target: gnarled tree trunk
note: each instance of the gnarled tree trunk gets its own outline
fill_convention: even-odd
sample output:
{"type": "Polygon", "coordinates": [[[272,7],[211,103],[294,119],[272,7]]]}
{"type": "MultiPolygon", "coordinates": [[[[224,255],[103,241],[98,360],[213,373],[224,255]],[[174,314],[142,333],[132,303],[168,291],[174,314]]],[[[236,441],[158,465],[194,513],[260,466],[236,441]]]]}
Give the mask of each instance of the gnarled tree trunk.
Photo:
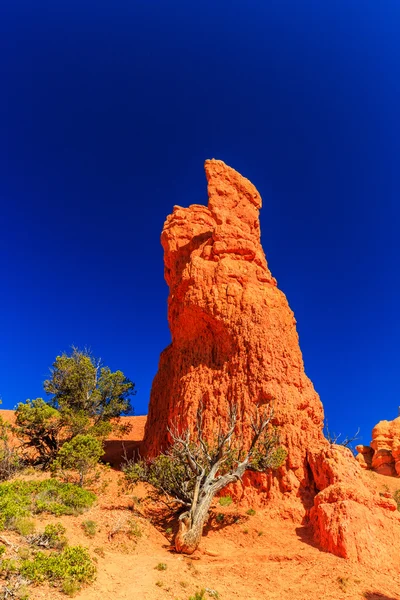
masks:
{"type": "Polygon", "coordinates": [[[234,473],[222,476],[217,480],[207,482],[198,496],[198,501],[195,497],[191,510],[181,514],[179,518],[179,529],[175,541],[175,548],[178,553],[192,554],[198,547],[202,537],[203,528],[208,515],[211,503],[215,495],[225,487],[241,478],[246,468],[246,464],[240,464],[234,473]]]}

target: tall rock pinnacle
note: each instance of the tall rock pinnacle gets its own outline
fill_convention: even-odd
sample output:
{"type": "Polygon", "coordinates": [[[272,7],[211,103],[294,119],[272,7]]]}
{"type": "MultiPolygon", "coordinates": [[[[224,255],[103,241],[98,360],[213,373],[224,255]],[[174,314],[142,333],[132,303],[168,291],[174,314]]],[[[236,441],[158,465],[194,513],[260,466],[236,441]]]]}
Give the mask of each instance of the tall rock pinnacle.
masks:
{"type": "Polygon", "coordinates": [[[175,207],[165,223],[161,239],[165,255],[165,278],[170,288],[168,316],[173,343],[162,353],[158,372],[153,384],[145,438],[145,452],[153,456],[168,445],[167,426],[184,419],[189,424],[194,422],[199,402],[204,404],[206,426],[211,431],[227,413],[228,402],[238,403],[242,414],[249,413],[254,404],[273,402],[275,415],[274,420],[279,427],[282,442],[288,450],[288,466],[282,470],[280,484],[287,490],[307,486],[306,452],[311,443],[322,439],[323,415],[322,404],[304,370],[294,315],[269,270],[260,240],[259,211],[262,199],[253,184],[221,161],[210,160],[205,163],[209,197],[208,206],[193,205],[188,208],[175,207]]]}
{"type": "Polygon", "coordinates": [[[348,449],[330,445],[323,436],[323,409],[319,397],[305,373],[294,316],[283,293],[270,273],[260,241],[259,213],[261,198],[253,184],[221,161],[209,160],[205,164],[208,187],[208,205],[175,206],[165,222],[161,238],[164,251],[165,277],[169,287],[168,316],[172,342],[161,354],[158,371],[153,383],[142,454],[151,459],[170,444],[168,426],[190,427],[194,425],[199,404],[203,404],[205,435],[210,437],[227,416],[229,403],[237,403],[241,417],[241,434],[245,445],[251,435],[249,416],[254,406],[271,403],[274,409],[274,424],[278,426],[281,444],[288,450],[286,464],[273,474],[246,474],[233,491],[238,499],[245,498],[254,505],[261,504],[312,524],[315,538],[322,547],[341,556],[351,558],[375,567],[398,568],[400,563],[400,516],[392,499],[380,497],[363,478],[365,474],[348,449]],[[366,552],[362,548],[371,536],[376,536],[366,552]]]}

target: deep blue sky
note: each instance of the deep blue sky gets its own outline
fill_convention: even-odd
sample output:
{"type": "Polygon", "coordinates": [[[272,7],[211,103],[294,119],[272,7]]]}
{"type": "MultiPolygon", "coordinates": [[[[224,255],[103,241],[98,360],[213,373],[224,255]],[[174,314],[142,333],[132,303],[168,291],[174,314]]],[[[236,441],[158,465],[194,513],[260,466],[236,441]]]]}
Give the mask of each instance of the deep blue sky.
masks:
{"type": "Polygon", "coordinates": [[[261,214],[262,239],[269,264],[296,315],[306,369],[322,399],[331,429],[351,434],[360,425],[364,443],[369,441],[372,426],[380,419],[396,417],[399,403],[400,187],[399,169],[400,139],[400,3],[396,0],[334,0],[247,0],[157,1],[3,0],[0,5],[0,233],[1,237],[0,352],[0,392],[5,407],[42,394],[42,383],[55,356],[72,345],[88,346],[113,369],[120,368],[137,383],[136,414],[145,414],[160,351],[169,343],[160,230],[173,205],[207,202],[203,160],[214,156],[233,166],[257,186],[265,202],[261,214]]]}

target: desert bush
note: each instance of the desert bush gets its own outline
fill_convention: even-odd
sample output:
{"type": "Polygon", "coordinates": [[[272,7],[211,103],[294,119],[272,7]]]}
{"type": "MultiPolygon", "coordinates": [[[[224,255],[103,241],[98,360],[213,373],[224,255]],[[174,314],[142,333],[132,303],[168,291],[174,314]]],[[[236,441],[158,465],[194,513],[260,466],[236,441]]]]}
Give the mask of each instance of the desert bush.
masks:
{"type": "Polygon", "coordinates": [[[400,512],[400,489],[398,490],[396,490],[393,495],[393,498],[397,504],[397,508],[400,512]]]}
{"type": "Polygon", "coordinates": [[[4,481],[9,479],[15,475],[23,466],[23,462],[16,448],[10,444],[10,435],[12,431],[11,425],[3,419],[3,418],[0,414],[0,481],[4,481]]]}
{"type": "Polygon", "coordinates": [[[256,513],[257,512],[253,509],[251,508],[247,510],[246,513],[246,514],[250,516],[254,516],[256,513]]]}
{"type": "Polygon", "coordinates": [[[17,519],[37,513],[47,512],[58,516],[64,514],[79,514],[92,505],[96,499],[95,494],[71,483],[63,483],[53,479],[41,481],[19,481],[7,482],[0,484],[0,529],[12,529],[17,519]]]}
{"type": "Polygon", "coordinates": [[[163,571],[167,569],[167,567],[166,563],[158,563],[155,568],[155,569],[159,571],[163,571]]]}
{"type": "Polygon", "coordinates": [[[41,583],[47,581],[54,585],[61,587],[62,591],[69,593],[78,591],[83,583],[90,583],[94,581],[96,574],[96,568],[87,550],[79,545],[74,547],[68,547],[59,553],[54,552],[46,553],[39,551],[32,559],[28,559],[20,562],[17,566],[18,571],[24,578],[33,583],[41,583]]]}
{"type": "Polygon", "coordinates": [[[222,496],[219,498],[219,502],[220,506],[229,506],[231,505],[233,501],[231,497],[232,496],[222,496]]]}
{"type": "Polygon", "coordinates": [[[95,521],[91,520],[87,520],[83,522],[82,522],[81,526],[85,534],[89,537],[94,537],[96,533],[97,529],[97,525],[95,521]]]}
{"type": "Polygon", "coordinates": [[[94,470],[100,458],[104,453],[103,445],[100,440],[90,435],[77,434],[71,441],[64,443],[52,465],[53,472],[60,471],[65,474],[65,471],[76,471],[79,475],[79,486],[83,486],[86,478],[90,471],[94,470]]]}
{"type": "Polygon", "coordinates": [[[13,525],[13,529],[18,532],[21,536],[26,537],[32,534],[35,530],[35,525],[33,521],[27,517],[20,516],[15,519],[13,525]]]}
{"type": "Polygon", "coordinates": [[[195,596],[190,596],[189,600],[204,600],[206,591],[207,590],[203,589],[199,591],[196,591],[194,595],[195,596]]]}
{"type": "Polygon", "coordinates": [[[59,523],[55,524],[50,524],[46,525],[44,531],[40,533],[29,536],[28,540],[30,544],[41,547],[62,550],[67,544],[67,539],[64,535],[66,531],[65,527],[62,524],[59,523]]]}

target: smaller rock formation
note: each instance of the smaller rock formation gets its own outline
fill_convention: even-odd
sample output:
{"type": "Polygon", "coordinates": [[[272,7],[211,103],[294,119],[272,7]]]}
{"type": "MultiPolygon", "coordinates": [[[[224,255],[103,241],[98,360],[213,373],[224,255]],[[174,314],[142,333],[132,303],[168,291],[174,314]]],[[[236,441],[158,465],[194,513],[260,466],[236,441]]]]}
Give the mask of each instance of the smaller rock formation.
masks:
{"type": "Polygon", "coordinates": [[[382,420],[374,428],[372,432],[372,440],[370,446],[356,446],[358,452],[356,459],[363,468],[371,469],[382,475],[393,476],[400,476],[400,416],[392,421],[382,420]]]}
{"type": "Polygon", "coordinates": [[[363,469],[371,469],[372,465],[372,458],[374,451],[370,446],[358,445],[357,444],[356,449],[358,453],[356,457],[357,461],[363,469]]]}

